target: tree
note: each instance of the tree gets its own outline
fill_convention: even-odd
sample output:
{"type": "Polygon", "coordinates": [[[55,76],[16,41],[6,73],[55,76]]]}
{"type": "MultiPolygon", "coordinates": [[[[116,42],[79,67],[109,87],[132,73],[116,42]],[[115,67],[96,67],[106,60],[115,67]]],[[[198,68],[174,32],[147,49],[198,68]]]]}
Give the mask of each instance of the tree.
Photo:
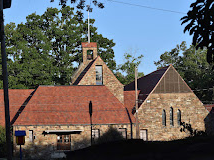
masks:
{"type": "Polygon", "coordinates": [[[188,48],[186,47],[186,43],[182,41],[181,45],[177,45],[176,48],[172,49],[170,52],[166,52],[164,53],[160,56],[160,60],[156,62],[154,62],[157,67],[159,68],[172,64],[186,82],[198,97],[199,99],[205,103],[210,103],[211,100],[212,102],[212,92],[211,88],[213,87],[214,81],[214,72],[209,64],[207,63],[206,58],[207,49],[200,49],[196,50],[196,47],[192,46],[188,48]]]}
{"type": "MultiPolygon", "coordinates": [[[[70,0],[71,5],[73,3],[77,3],[77,6],[75,6],[79,9],[84,9],[84,8],[86,5],[86,0],[70,0]]],[[[93,0],[92,2],[94,6],[97,6],[99,8],[104,8],[104,4],[103,3],[96,0],[93,0]]],[[[59,0],[59,4],[63,6],[65,6],[66,5],[68,0],[59,0]]],[[[52,2],[54,2],[54,0],[49,0],[52,2]]]]}
{"type": "Polygon", "coordinates": [[[188,15],[181,18],[182,22],[182,24],[187,23],[188,23],[185,28],[184,31],[185,33],[188,29],[190,35],[194,34],[193,35],[193,45],[196,46],[197,50],[199,48],[207,47],[207,62],[211,64],[212,63],[214,63],[214,1],[212,0],[196,0],[196,2],[192,3],[190,7],[193,8],[186,14],[188,15]]]}
{"type": "Polygon", "coordinates": [[[6,144],[6,135],[4,134],[6,134],[5,130],[6,129],[1,126],[0,127],[0,158],[4,158],[6,155],[6,147],[7,149],[6,144]]]}
{"type": "MultiPolygon", "coordinates": [[[[126,61],[122,64],[118,65],[117,70],[115,73],[116,76],[121,83],[125,85],[130,83],[131,82],[135,80],[135,66],[138,67],[141,62],[141,60],[143,57],[143,55],[141,55],[137,57],[136,58],[129,53],[125,53],[124,56],[124,57],[126,61]],[[125,75],[121,74],[124,73],[125,75]]],[[[144,75],[143,73],[139,72],[138,75],[138,77],[140,77],[144,75]]]]}
{"type": "MultiPolygon", "coordinates": [[[[48,8],[46,12],[41,15],[37,15],[34,13],[26,17],[27,21],[24,25],[23,23],[16,25],[13,23],[7,24],[5,28],[7,52],[9,56],[8,62],[9,80],[9,88],[34,88],[38,85],[69,85],[71,76],[77,67],[82,61],[82,57],[81,42],[87,41],[87,20],[80,20],[77,14],[74,14],[74,9],[66,6],[59,10],[55,8],[48,8]]],[[[114,59],[114,53],[113,48],[115,44],[113,41],[108,39],[97,33],[97,28],[93,26],[95,19],[90,19],[91,28],[91,41],[98,43],[98,53],[107,64],[112,71],[116,68],[116,63],[114,59]]]]}

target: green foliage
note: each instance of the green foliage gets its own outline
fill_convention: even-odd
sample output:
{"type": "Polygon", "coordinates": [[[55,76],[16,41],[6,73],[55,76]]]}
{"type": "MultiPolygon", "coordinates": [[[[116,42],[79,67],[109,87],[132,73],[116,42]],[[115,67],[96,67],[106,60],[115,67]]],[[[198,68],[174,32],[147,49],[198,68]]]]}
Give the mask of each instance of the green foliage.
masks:
{"type": "Polygon", "coordinates": [[[208,89],[213,87],[214,81],[214,71],[211,66],[207,63],[206,58],[207,49],[200,49],[200,47],[197,51],[196,49],[193,45],[188,48],[186,47],[186,43],[182,41],[181,45],[177,45],[176,48],[172,49],[170,52],[166,52],[164,53],[160,56],[160,60],[156,62],[154,62],[157,67],[159,68],[172,64],[186,82],[198,97],[204,103],[210,103],[211,100],[212,102],[212,95],[213,91],[208,89]]]}
{"type": "Polygon", "coordinates": [[[6,147],[7,149],[6,144],[6,138],[5,127],[4,129],[1,125],[0,128],[0,157],[5,157],[6,155],[6,147]]]}
{"type": "Polygon", "coordinates": [[[189,31],[190,36],[191,35],[193,34],[193,45],[197,47],[197,49],[200,48],[207,47],[208,51],[207,52],[207,62],[210,63],[214,63],[214,35],[213,37],[214,31],[214,25],[213,27],[214,19],[214,1],[212,0],[196,0],[196,2],[195,2],[190,5],[191,9],[187,14],[188,15],[181,18],[182,22],[182,24],[187,23],[186,27],[184,28],[184,32],[189,31]]]}
{"type": "MultiPolygon", "coordinates": [[[[135,66],[138,67],[141,62],[141,60],[143,57],[143,55],[141,55],[137,57],[136,58],[131,55],[132,54],[126,53],[124,54],[125,62],[123,64],[119,65],[118,64],[117,70],[115,74],[118,79],[121,83],[125,85],[130,83],[131,82],[135,80],[135,66]],[[125,73],[125,74],[124,76],[121,72],[125,73]]],[[[145,74],[141,73],[138,73],[138,77],[141,77],[145,74]]]]}
{"type": "MultiPolygon", "coordinates": [[[[26,22],[24,25],[23,23],[16,25],[12,23],[5,25],[6,42],[8,58],[9,88],[34,88],[38,85],[69,85],[71,79],[70,79],[76,68],[73,64],[80,64],[82,61],[82,57],[81,42],[87,41],[87,20],[83,20],[78,18],[79,15],[74,13],[74,9],[68,6],[59,9],[53,8],[48,8],[44,14],[38,15],[34,13],[26,17],[26,22]]],[[[112,40],[110,40],[97,33],[97,28],[93,26],[95,20],[90,18],[91,42],[98,42],[98,53],[112,71],[117,67],[114,58],[114,52],[112,48],[116,45],[112,40]]],[[[0,74],[0,80],[2,80],[2,76],[0,74]]],[[[0,87],[2,87],[2,82],[0,82],[0,87]]]]}

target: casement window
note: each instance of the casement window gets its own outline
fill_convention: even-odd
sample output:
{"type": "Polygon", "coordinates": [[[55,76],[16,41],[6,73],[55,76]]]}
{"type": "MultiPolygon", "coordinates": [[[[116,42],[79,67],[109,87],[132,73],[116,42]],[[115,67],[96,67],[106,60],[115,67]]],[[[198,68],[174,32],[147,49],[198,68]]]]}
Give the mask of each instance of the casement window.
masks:
{"type": "Polygon", "coordinates": [[[173,115],[173,109],[174,108],[170,107],[170,125],[173,126],[174,126],[173,115]]]}
{"type": "Polygon", "coordinates": [[[102,66],[101,65],[97,65],[95,66],[96,76],[96,85],[103,85],[103,73],[102,66]]]}
{"type": "Polygon", "coordinates": [[[92,138],[94,141],[100,137],[100,130],[98,129],[92,129],[92,138]]]}
{"type": "Polygon", "coordinates": [[[119,128],[118,131],[120,132],[124,139],[127,139],[127,132],[126,128],[119,128]]]}
{"type": "Polygon", "coordinates": [[[177,121],[179,127],[181,124],[181,112],[178,108],[177,115],[177,121]]]}
{"type": "Polygon", "coordinates": [[[162,115],[162,125],[165,126],[166,126],[166,113],[164,109],[163,108],[162,115]]]}
{"type": "Polygon", "coordinates": [[[29,142],[33,142],[34,138],[33,134],[33,130],[29,130],[29,142]]]}

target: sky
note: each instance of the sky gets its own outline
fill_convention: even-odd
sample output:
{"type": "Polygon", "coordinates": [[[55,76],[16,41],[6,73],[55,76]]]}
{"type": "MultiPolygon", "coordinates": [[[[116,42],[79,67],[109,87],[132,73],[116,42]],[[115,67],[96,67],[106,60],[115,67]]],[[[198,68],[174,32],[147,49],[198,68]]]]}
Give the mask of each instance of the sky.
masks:
{"type": "MultiPolygon", "coordinates": [[[[174,48],[183,41],[186,41],[188,46],[191,44],[192,38],[187,31],[184,35],[183,30],[186,25],[182,25],[180,20],[190,8],[190,4],[195,0],[99,0],[104,3],[105,8],[101,9],[94,7],[92,12],[89,17],[95,19],[95,23],[94,26],[98,28],[98,33],[109,39],[113,39],[116,44],[114,48],[116,64],[120,64],[125,62],[123,57],[124,53],[130,53],[136,57],[143,54],[144,56],[140,65],[137,71],[147,74],[157,69],[153,62],[159,60],[161,54],[174,48]]],[[[53,7],[60,8],[59,4],[59,0],[51,3],[50,0],[12,0],[11,8],[4,10],[5,24],[12,22],[17,24],[26,22],[26,16],[32,13],[35,13],[40,15],[44,13],[48,7],[53,7]]],[[[84,10],[85,18],[87,18],[87,12],[84,10]]],[[[90,0],[86,0],[86,4],[90,4],[90,0]]],[[[71,7],[76,5],[68,3],[71,7]]]]}

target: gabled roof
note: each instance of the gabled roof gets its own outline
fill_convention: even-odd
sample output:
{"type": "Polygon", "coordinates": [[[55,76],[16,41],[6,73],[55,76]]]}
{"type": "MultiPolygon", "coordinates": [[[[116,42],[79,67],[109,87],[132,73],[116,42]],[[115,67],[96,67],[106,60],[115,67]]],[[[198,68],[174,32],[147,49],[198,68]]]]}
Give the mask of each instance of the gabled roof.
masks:
{"type": "Polygon", "coordinates": [[[74,85],[78,85],[78,84],[82,79],[87,72],[90,68],[97,58],[93,60],[85,67],[85,68],[80,74],[77,78],[73,84],[74,85]]]}
{"type": "MultiPolygon", "coordinates": [[[[166,66],[168,67],[164,67],[153,72],[140,78],[139,77],[137,81],[138,83],[138,90],[140,90],[139,100],[140,98],[143,102],[152,91],[158,83],[161,78],[170,66],[166,66]]],[[[124,90],[127,91],[135,90],[135,83],[134,81],[130,83],[124,87],[124,90]]]]}
{"type": "Polygon", "coordinates": [[[92,101],[93,110],[92,121],[93,124],[126,124],[130,122],[126,109],[122,103],[104,86],[39,86],[31,99],[28,103],[23,111],[14,124],[15,125],[55,125],[90,124],[89,107],[89,102],[92,101]]]}
{"type": "MultiPolygon", "coordinates": [[[[9,89],[9,99],[10,119],[12,123],[13,121],[13,120],[17,119],[19,115],[24,108],[26,104],[31,97],[33,93],[31,93],[35,90],[31,89],[9,89]]],[[[4,106],[4,93],[2,89],[0,91],[0,125],[4,126],[5,124],[5,113],[4,106]]]]}

